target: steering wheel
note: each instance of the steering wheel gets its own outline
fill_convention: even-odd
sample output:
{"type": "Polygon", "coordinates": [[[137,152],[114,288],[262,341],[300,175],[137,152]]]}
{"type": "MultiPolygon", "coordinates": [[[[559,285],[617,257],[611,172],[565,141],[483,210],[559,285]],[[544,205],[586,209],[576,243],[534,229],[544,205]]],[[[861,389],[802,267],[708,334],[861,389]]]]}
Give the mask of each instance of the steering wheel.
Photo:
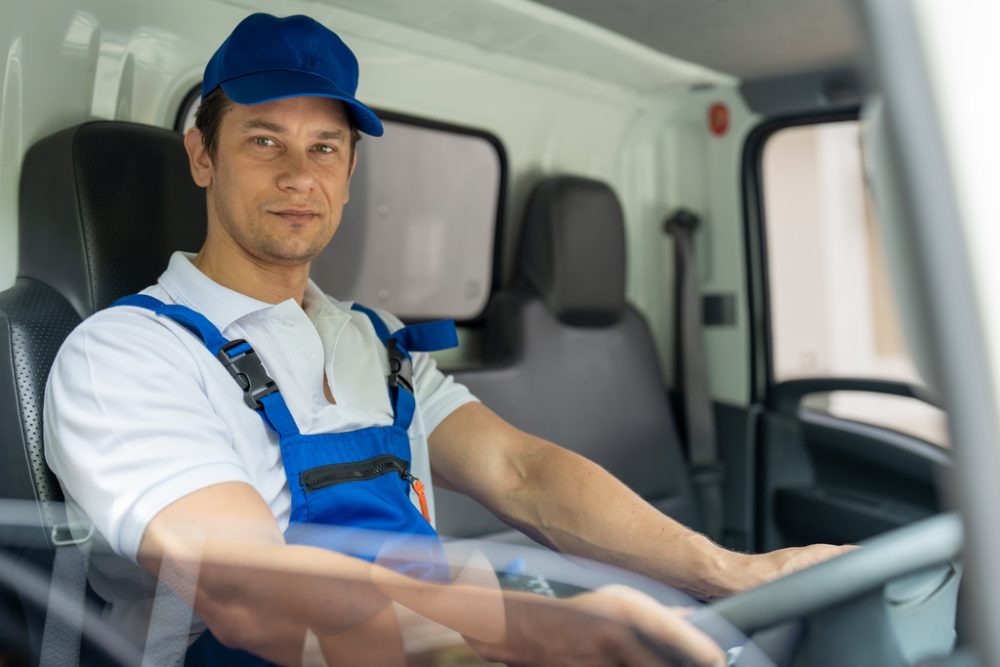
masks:
{"type": "Polygon", "coordinates": [[[688,619],[726,648],[740,645],[753,633],[793,619],[801,618],[855,599],[894,581],[903,579],[899,593],[911,600],[929,596],[949,584],[956,586],[960,569],[954,561],[961,551],[963,542],[962,522],[956,513],[948,513],[935,516],[861,542],[862,548],[797,573],[715,602],[692,614],[688,619]]]}

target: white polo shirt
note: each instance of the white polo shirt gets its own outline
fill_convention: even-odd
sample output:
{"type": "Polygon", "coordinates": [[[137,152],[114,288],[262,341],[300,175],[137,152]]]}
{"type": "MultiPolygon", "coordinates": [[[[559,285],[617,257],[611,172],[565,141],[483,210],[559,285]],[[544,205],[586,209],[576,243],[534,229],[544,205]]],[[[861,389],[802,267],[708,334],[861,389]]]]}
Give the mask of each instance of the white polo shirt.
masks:
{"type": "MultiPolygon", "coordinates": [[[[72,511],[85,513],[115,553],[134,561],[146,526],[159,511],[191,492],[222,482],[244,482],[254,487],[268,504],[282,530],[287,527],[291,502],[277,437],[246,404],[238,385],[195,335],[170,320],[139,308],[115,307],[94,314],[68,337],[54,362],[46,390],[44,424],[46,461],[58,478],[72,511]]],[[[209,319],[229,339],[248,339],[277,384],[302,434],[343,432],[393,423],[386,382],[388,357],[367,316],[326,296],[310,280],[302,308],[293,300],[271,305],[221,286],[200,272],[184,253],[175,253],[158,283],[142,292],[163,301],[187,305],[209,319]],[[324,372],[337,404],[328,403],[323,392],[324,372]]],[[[454,409],[475,399],[465,387],[442,374],[428,354],[414,353],[414,374],[417,408],[409,432],[413,473],[425,483],[432,517],[434,510],[427,437],[454,409]]],[[[104,572],[91,582],[109,600],[137,595],[123,586],[134,574],[104,572]]],[[[402,325],[395,317],[385,315],[390,330],[402,325]]]]}

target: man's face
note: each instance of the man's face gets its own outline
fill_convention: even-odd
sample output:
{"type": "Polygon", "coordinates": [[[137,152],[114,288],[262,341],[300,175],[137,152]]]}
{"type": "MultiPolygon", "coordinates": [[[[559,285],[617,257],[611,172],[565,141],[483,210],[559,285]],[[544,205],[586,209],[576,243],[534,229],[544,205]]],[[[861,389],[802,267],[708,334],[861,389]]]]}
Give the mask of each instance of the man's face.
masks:
{"type": "Polygon", "coordinates": [[[349,125],[344,104],[337,100],[319,97],[297,97],[253,105],[234,104],[221,120],[215,159],[196,149],[201,136],[188,141],[196,183],[208,189],[209,240],[225,244],[263,265],[295,266],[308,263],[327,245],[339,226],[343,208],[349,198],[349,185],[353,167],[349,125]]]}

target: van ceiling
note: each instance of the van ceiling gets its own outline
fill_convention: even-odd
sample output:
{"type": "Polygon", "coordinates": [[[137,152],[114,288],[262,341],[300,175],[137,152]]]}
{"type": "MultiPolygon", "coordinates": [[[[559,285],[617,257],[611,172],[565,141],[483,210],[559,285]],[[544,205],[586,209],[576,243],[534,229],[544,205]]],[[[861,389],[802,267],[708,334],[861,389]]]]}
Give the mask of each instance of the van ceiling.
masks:
{"type": "Polygon", "coordinates": [[[664,53],[726,73],[746,81],[803,73],[858,68],[861,49],[860,30],[853,1],[847,0],[613,0],[533,0],[613,31],[664,53]]]}

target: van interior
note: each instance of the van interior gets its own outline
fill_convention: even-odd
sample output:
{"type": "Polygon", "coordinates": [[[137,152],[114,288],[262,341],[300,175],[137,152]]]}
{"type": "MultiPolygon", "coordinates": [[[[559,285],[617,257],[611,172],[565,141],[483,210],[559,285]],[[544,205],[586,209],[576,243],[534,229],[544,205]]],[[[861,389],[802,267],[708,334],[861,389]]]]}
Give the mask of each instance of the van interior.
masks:
{"type": "MultiPolygon", "coordinates": [[[[770,665],[972,665],[962,575],[963,530],[956,508],[952,440],[938,358],[919,331],[927,322],[906,272],[922,265],[892,221],[908,209],[898,201],[877,51],[884,17],[864,3],[841,0],[631,0],[611,3],[582,0],[176,0],[170,3],[64,0],[44,4],[15,0],[0,8],[0,44],[6,45],[0,115],[0,366],[1,495],[21,509],[0,512],[8,544],[0,554],[38,568],[46,584],[66,542],[58,483],[44,465],[40,415],[47,371],[62,340],[82,319],[155,281],[173,250],[197,251],[205,228],[204,197],[191,181],[180,137],[193,124],[204,64],[235,24],[252,11],[307,14],[336,30],[359,57],[359,95],[385,122],[385,136],[362,139],[348,207],[334,242],[314,264],[312,278],[329,294],[395,313],[408,322],[444,317],[457,322],[462,346],[436,361],[510,423],[592,458],[662,511],[731,549],[758,552],[818,542],[868,545],[840,560],[707,606],[691,617],[730,650],[735,665],[748,636],[770,665]]],[[[0,665],[42,663],[49,589],[29,593],[4,580],[0,665]]],[[[467,497],[436,490],[437,529],[451,539],[535,544],[467,497]]],[[[70,662],[121,660],[95,623],[70,662]]]]}

